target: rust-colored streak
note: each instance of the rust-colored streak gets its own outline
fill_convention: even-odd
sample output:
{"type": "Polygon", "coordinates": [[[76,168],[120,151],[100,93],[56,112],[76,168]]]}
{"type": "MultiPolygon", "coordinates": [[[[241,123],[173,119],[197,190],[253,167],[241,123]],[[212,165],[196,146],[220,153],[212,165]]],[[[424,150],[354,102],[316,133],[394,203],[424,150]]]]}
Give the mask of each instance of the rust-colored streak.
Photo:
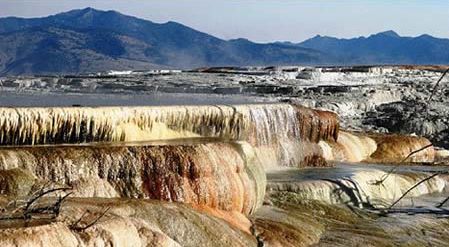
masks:
{"type": "Polygon", "coordinates": [[[299,105],[294,105],[297,110],[297,116],[300,127],[300,134],[302,139],[317,143],[321,140],[332,140],[336,141],[338,137],[339,126],[339,122],[338,115],[332,112],[313,109],[309,108],[299,105]]]}
{"type": "MultiPolygon", "coordinates": [[[[249,160],[237,149],[235,144],[227,143],[206,143],[200,144],[166,145],[119,147],[94,146],[86,147],[60,146],[8,148],[0,149],[0,169],[6,170],[14,168],[21,168],[26,169],[39,178],[70,186],[82,184],[78,181],[104,181],[122,197],[145,198],[202,205],[223,210],[240,212],[246,214],[254,211],[257,206],[261,204],[262,197],[257,186],[265,188],[265,177],[256,177],[248,173],[253,169],[263,169],[259,163],[249,160]]],[[[77,188],[83,194],[83,187],[77,188]]]]}

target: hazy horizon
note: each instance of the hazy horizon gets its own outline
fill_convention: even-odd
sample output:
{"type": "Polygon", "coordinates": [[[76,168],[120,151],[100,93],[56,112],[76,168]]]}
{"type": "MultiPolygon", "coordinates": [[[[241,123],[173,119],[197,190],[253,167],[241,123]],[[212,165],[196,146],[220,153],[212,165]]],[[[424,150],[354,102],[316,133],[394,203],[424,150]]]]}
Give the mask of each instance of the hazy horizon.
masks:
{"type": "Polygon", "coordinates": [[[309,1],[296,1],[286,0],[281,2],[272,0],[226,1],[218,1],[211,3],[205,0],[183,1],[151,1],[141,2],[137,0],[123,1],[86,0],[82,1],[63,0],[19,1],[6,0],[0,2],[0,17],[14,16],[21,17],[42,17],[72,10],[90,7],[101,10],[114,10],[125,14],[160,23],[171,21],[175,21],[209,34],[225,39],[245,38],[257,42],[287,41],[300,42],[316,35],[329,36],[340,38],[349,38],[365,36],[389,30],[393,30],[402,36],[418,36],[422,34],[427,34],[441,38],[449,38],[447,11],[449,7],[449,2],[433,0],[424,2],[415,0],[409,1],[400,0],[395,2],[366,0],[362,1],[348,0],[338,2],[321,0],[309,1]]]}

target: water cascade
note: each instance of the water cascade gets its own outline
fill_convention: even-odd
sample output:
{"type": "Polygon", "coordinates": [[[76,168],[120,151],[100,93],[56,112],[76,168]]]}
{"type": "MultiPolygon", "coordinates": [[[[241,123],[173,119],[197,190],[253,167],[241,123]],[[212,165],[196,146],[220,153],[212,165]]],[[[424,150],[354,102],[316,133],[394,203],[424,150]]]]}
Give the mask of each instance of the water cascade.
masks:
{"type": "Polygon", "coordinates": [[[321,149],[315,145],[311,145],[307,143],[316,143],[322,139],[336,138],[338,134],[338,120],[335,114],[312,110],[307,108],[288,104],[230,105],[148,107],[109,107],[15,108],[0,108],[0,145],[76,144],[87,143],[144,142],[158,140],[164,140],[200,137],[217,138],[223,141],[246,141],[255,147],[258,154],[265,154],[265,158],[261,157],[265,166],[303,166],[319,160],[321,156],[321,149]]]}
{"type": "Polygon", "coordinates": [[[216,137],[233,140],[242,138],[248,122],[238,113],[234,107],[226,106],[177,106],[175,107],[71,107],[49,108],[0,108],[0,144],[5,145],[65,144],[70,143],[117,142],[148,141],[201,136],[206,137],[216,137]]]}

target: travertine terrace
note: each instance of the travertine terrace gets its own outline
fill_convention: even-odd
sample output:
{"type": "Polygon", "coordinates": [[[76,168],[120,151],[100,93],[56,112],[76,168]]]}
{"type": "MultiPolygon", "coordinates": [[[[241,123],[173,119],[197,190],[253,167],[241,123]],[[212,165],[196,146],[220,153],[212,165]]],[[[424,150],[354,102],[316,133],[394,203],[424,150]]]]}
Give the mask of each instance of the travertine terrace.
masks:
{"type": "Polygon", "coordinates": [[[101,74],[52,77],[1,78],[0,137],[0,246],[7,246],[191,246],[345,246],[358,244],[370,246],[388,246],[401,244],[443,246],[448,242],[448,219],[439,219],[434,215],[447,215],[445,205],[434,207],[447,196],[449,179],[445,166],[434,166],[446,160],[448,126],[444,86],[436,89],[432,106],[425,102],[444,68],[438,67],[383,67],[314,68],[308,67],[232,68],[214,68],[191,71],[109,72],[101,74]],[[53,188],[64,188],[40,197],[35,196],[53,188]],[[177,104],[164,104],[163,99],[177,98],[177,104]],[[397,112],[398,107],[409,113],[408,119],[397,112]],[[201,98],[205,101],[198,104],[195,98],[201,98]],[[417,108],[427,110],[422,113],[416,112],[417,108]],[[64,96],[69,100],[57,103],[64,96]]]}

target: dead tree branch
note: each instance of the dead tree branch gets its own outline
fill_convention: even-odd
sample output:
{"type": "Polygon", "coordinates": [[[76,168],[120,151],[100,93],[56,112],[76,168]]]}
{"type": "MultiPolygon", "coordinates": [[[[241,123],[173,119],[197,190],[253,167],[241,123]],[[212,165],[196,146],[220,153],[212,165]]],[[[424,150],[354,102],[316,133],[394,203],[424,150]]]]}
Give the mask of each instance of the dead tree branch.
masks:
{"type": "MultiPolygon", "coordinates": [[[[449,216],[449,210],[445,209],[438,209],[424,208],[420,208],[413,207],[409,208],[395,208],[388,210],[388,214],[394,214],[396,213],[413,215],[422,214],[430,214],[440,216],[445,216],[445,217],[449,216]]],[[[381,211],[381,213],[386,213],[383,211],[381,211]]]]}
{"type": "Polygon", "coordinates": [[[46,195],[56,192],[61,191],[65,191],[71,189],[67,187],[58,188],[54,188],[45,190],[45,186],[35,191],[28,199],[18,201],[16,200],[12,201],[7,205],[14,208],[6,210],[0,215],[0,220],[28,220],[35,216],[48,219],[50,215],[53,219],[58,217],[59,215],[62,203],[72,194],[71,192],[59,197],[55,200],[52,200],[47,203],[43,204],[38,204],[37,202],[46,195]]]}
{"type": "Polygon", "coordinates": [[[28,200],[24,209],[25,213],[23,214],[27,215],[27,212],[31,212],[30,209],[33,204],[38,200],[44,196],[54,192],[61,191],[66,191],[72,188],[68,187],[62,187],[60,188],[56,188],[50,189],[46,191],[42,190],[35,196],[28,200]]]}
{"type": "Polygon", "coordinates": [[[449,71],[449,68],[445,71],[444,72],[435,85],[430,96],[429,97],[428,101],[429,103],[432,99],[434,95],[435,95],[439,85],[442,80],[446,75],[449,71]]]}
{"type": "Polygon", "coordinates": [[[103,218],[110,209],[110,207],[108,207],[97,217],[89,223],[84,226],[79,226],[79,224],[82,220],[87,214],[87,211],[84,212],[80,218],[71,225],[68,227],[72,230],[77,231],[84,231],[96,224],[101,218],[103,218]]]}
{"type": "Polygon", "coordinates": [[[439,171],[441,172],[437,172],[423,179],[410,188],[404,193],[394,202],[387,208],[390,209],[393,207],[400,201],[408,194],[414,189],[420,185],[421,184],[439,175],[443,174],[447,174],[449,172],[445,171],[439,171]]]}
{"type": "Polygon", "coordinates": [[[83,218],[87,215],[88,211],[87,210],[81,215],[82,216],[77,219],[79,220],[77,220],[69,226],[69,228],[74,229],[76,229],[76,226],[81,222],[83,218]]]}
{"type": "Polygon", "coordinates": [[[73,194],[73,192],[71,192],[61,197],[60,196],[57,202],[56,202],[54,206],[54,210],[56,214],[56,216],[58,216],[60,212],[60,209],[62,204],[69,196],[73,194]]]}
{"type": "Polygon", "coordinates": [[[441,202],[437,205],[435,206],[438,208],[440,208],[444,206],[449,200],[449,196],[447,197],[441,202]]]}
{"type": "Polygon", "coordinates": [[[71,192],[63,196],[60,196],[56,202],[47,206],[32,208],[25,212],[24,213],[25,218],[31,218],[29,217],[33,214],[47,214],[52,216],[52,218],[57,218],[59,215],[61,206],[63,201],[67,198],[73,193],[71,192]]]}

